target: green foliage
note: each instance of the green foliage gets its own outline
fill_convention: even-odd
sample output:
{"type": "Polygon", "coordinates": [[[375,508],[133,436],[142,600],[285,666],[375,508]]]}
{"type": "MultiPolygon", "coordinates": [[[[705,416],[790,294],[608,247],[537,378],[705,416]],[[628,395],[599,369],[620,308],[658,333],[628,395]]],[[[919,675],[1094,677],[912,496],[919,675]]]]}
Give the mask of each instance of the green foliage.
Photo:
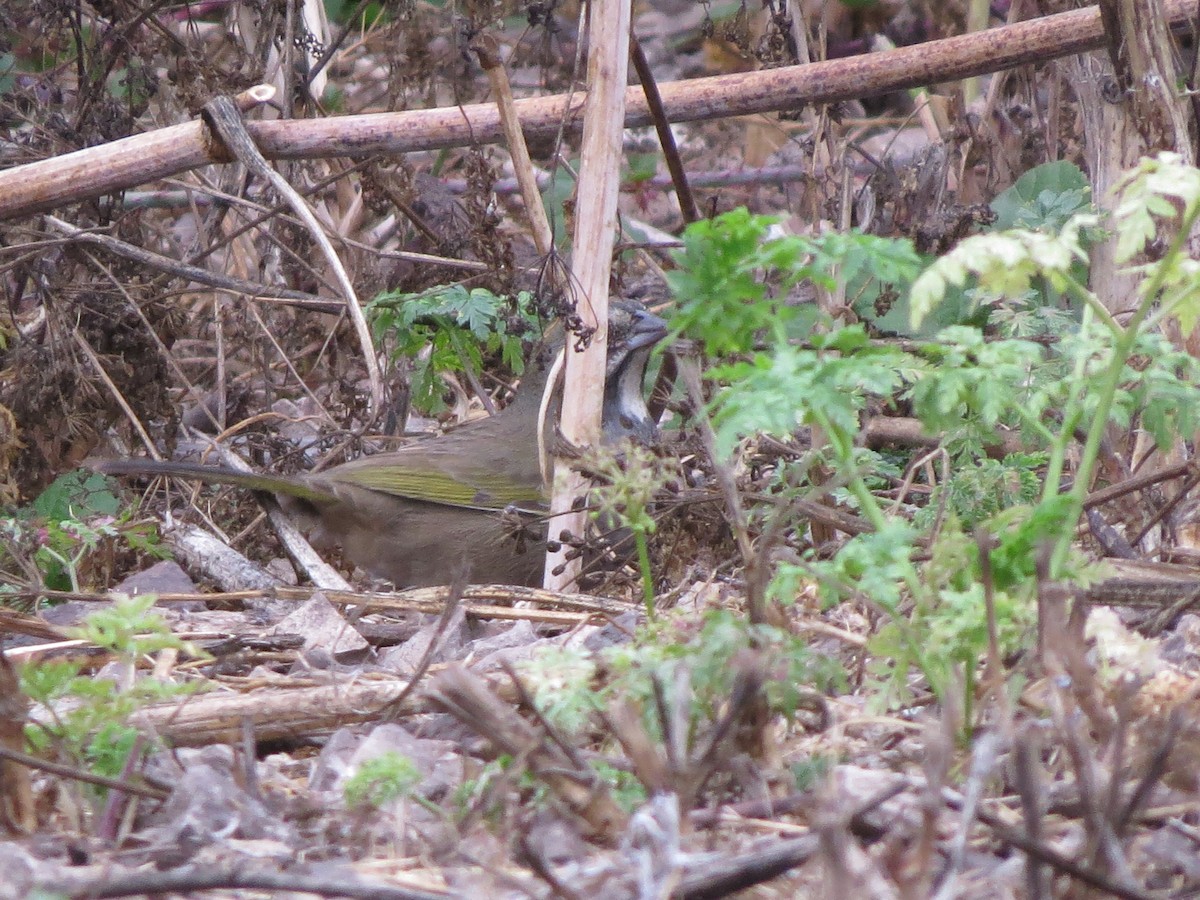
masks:
{"type": "MultiPolygon", "coordinates": [[[[986,617],[981,584],[975,582],[965,591],[942,589],[936,608],[921,603],[913,608],[904,622],[896,618],[885,623],[868,643],[868,671],[874,681],[873,706],[885,709],[907,702],[912,697],[908,682],[910,668],[919,668],[936,695],[945,696],[957,678],[970,679],[978,660],[987,649],[986,617]],[[920,643],[913,638],[920,634],[920,643]]],[[[1018,607],[1026,612],[1035,608],[1027,603],[1018,607]]],[[[1020,631],[1021,640],[1028,638],[1028,632],[1020,631]]]]}
{"type": "Polygon", "coordinates": [[[86,743],[83,756],[89,762],[96,773],[110,777],[118,777],[124,769],[129,756],[135,749],[139,734],[135,728],[113,720],[99,721],[95,732],[86,743]]]}
{"type": "Polygon", "coordinates": [[[575,159],[572,166],[553,166],[549,179],[541,189],[543,205],[552,230],[553,246],[564,252],[570,247],[572,236],[567,229],[567,216],[565,212],[566,205],[573,200],[576,192],[576,182],[573,172],[578,172],[578,160],[575,159]]]}
{"type": "Polygon", "coordinates": [[[787,290],[806,279],[829,291],[839,284],[853,285],[854,297],[874,298],[886,286],[910,281],[919,268],[919,258],[908,243],[859,234],[826,234],[815,238],[773,235],[776,220],[737,209],[711,220],[698,221],[685,231],[683,250],[675,254],[678,270],[668,273],[668,281],[677,298],[677,310],[671,321],[673,331],[702,341],[706,352],[715,356],[750,352],[762,340],[780,345],[796,332],[795,325],[812,321],[812,312],[786,300],[787,290]]]}
{"type": "Polygon", "coordinates": [[[1143,159],[1138,166],[1121,177],[1113,189],[1118,200],[1113,217],[1119,222],[1117,256],[1119,262],[1129,262],[1142,251],[1147,242],[1159,240],[1169,244],[1169,253],[1158,262],[1143,269],[1149,276],[1140,284],[1139,297],[1142,304],[1156,303],[1158,311],[1152,316],[1149,309],[1146,313],[1150,326],[1162,318],[1175,317],[1183,334],[1191,334],[1200,318],[1200,263],[1186,255],[1183,242],[1190,233],[1188,225],[1196,220],[1200,206],[1200,170],[1182,165],[1178,154],[1162,153],[1156,157],[1143,159]]]}
{"type": "Polygon", "coordinates": [[[584,463],[585,470],[595,475],[601,483],[596,490],[596,514],[601,517],[611,516],[617,518],[622,526],[647,534],[655,531],[656,523],[648,508],[667,480],[676,473],[674,461],[655,455],[649,448],[627,441],[615,447],[607,447],[587,454],[584,463]]]}
{"type": "MultiPolygon", "coordinates": [[[[671,321],[673,333],[684,333],[703,342],[706,352],[716,355],[751,351],[760,331],[782,329],[795,314],[794,308],[769,300],[767,288],[759,277],[759,270],[769,266],[769,260],[780,248],[778,241],[768,239],[768,232],[775,220],[738,209],[711,220],[703,220],[688,227],[683,236],[683,250],[675,254],[678,270],[668,273],[668,281],[677,299],[677,310],[671,321]]],[[[797,250],[790,255],[794,262],[799,256],[798,239],[788,243],[797,250]]]]}
{"type": "Polygon", "coordinates": [[[606,529],[618,524],[632,533],[636,545],[643,586],[643,599],[649,617],[654,617],[654,590],[648,552],[648,536],[656,530],[656,522],[651,512],[651,504],[669,479],[676,471],[676,465],[642,446],[627,441],[616,447],[596,448],[584,456],[583,465],[599,482],[593,493],[596,504],[595,515],[606,529]]]}
{"type": "Polygon", "coordinates": [[[591,724],[596,713],[603,709],[604,701],[597,689],[598,663],[594,657],[580,650],[564,648],[553,648],[537,653],[520,665],[520,673],[533,686],[538,711],[554,727],[565,734],[576,735],[585,731],[591,724]]]}
{"type": "MultiPolygon", "coordinates": [[[[1182,435],[1190,435],[1200,427],[1197,386],[1200,382],[1200,361],[1183,351],[1177,350],[1164,335],[1141,333],[1134,340],[1114,391],[1110,416],[1112,421],[1122,427],[1130,427],[1134,422],[1152,436],[1159,447],[1165,449],[1182,435]]],[[[1090,399],[1084,406],[1085,414],[1094,414],[1099,398],[1090,399]]]]}
{"type": "Polygon", "coordinates": [[[636,183],[650,180],[657,173],[658,153],[628,153],[625,162],[626,169],[625,174],[625,180],[636,183]]]}
{"type": "Polygon", "coordinates": [[[1054,291],[1064,292],[1075,287],[1073,276],[1076,266],[1087,259],[1083,232],[1097,222],[1095,216],[1080,214],[1068,219],[1060,232],[1053,234],[1024,229],[968,237],[922,272],[912,286],[910,312],[915,328],[944,300],[950,287],[962,288],[972,276],[984,292],[997,297],[1022,299],[1044,279],[1054,291]]]}
{"type": "MultiPolygon", "coordinates": [[[[884,624],[867,644],[871,659],[867,667],[876,684],[875,705],[885,708],[909,699],[909,671],[919,669],[936,694],[944,697],[959,676],[967,683],[964,699],[969,705],[975,666],[987,649],[988,639],[986,608],[976,543],[955,527],[947,527],[931,549],[931,559],[921,572],[923,590],[915,592],[910,606],[884,624]]],[[[997,589],[993,595],[1000,653],[1007,655],[1027,645],[1032,635],[1036,610],[1029,581],[1012,593],[997,589]]]]}
{"type": "Polygon", "coordinates": [[[95,473],[76,471],[59,477],[27,507],[9,516],[0,516],[0,594],[5,583],[13,585],[25,583],[37,588],[80,591],[83,572],[89,560],[104,550],[127,548],[162,558],[169,556],[152,523],[132,522],[128,514],[118,515],[120,503],[108,479],[95,473]]]}
{"type": "Polygon", "coordinates": [[[991,208],[996,217],[987,230],[995,232],[1018,228],[1058,231],[1074,214],[1092,211],[1090,185],[1082,171],[1075,164],[1065,161],[1055,161],[1038,166],[1026,172],[1011,186],[992,201],[991,208]]]}
{"type": "Polygon", "coordinates": [[[883,286],[895,287],[908,285],[923,266],[923,261],[909,242],[854,232],[846,233],[830,232],[813,239],[809,251],[813,255],[808,264],[810,268],[835,275],[847,285],[847,296],[851,298],[876,297],[883,286]]]}
{"type": "Polygon", "coordinates": [[[1021,340],[988,341],[978,328],[956,326],[940,332],[939,341],[925,346],[921,354],[927,362],[909,392],[914,412],[931,433],[946,433],[946,447],[953,453],[969,452],[980,454],[986,440],[994,435],[998,424],[1015,424],[1037,416],[1036,410],[1028,416],[1021,415],[1029,400],[1035,372],[1045,362],[1046,352],[1040,344],[1021,340]]]}
{"type": "MultiPolygon", "coordinates": [[[[852,234],[847,236],[853,243],[846,248],[849,264],[842,269],[846,284],[845,294],[853,312],[877,334],[914,334],[909,326],[910,283],[926,262],[915,251],[910,243],[863,235],[852,234]],[[856,264],[857,258],[863,258],[866,266],[856,264]]],[[[943,310],[936,327],[965,322],[974,314],[975,304],[964,298],[959,309],[953,311],[948,303],[943,310]]]]}
{"type": "Polygon", "coordinates": [[[902,521],[888,520],[878,531],[857,535],[850,539],[832,559],[816,561],[803,567],[802,571],[819,582],[828,600],[833,601],[850,590],[893,614],[899,614],[905,586],[917,580],[917,569],[912,560],[912,553],[918,534],[913,527],[902,521]]]}
{"type": "Polygon", "coordinates": [[[765,687],[769,709],[791,720],[811,690],[825,691],[843,683],[844,675],[837,660],[811,652],[801,638],[775,626],[749,624],[740,613],[720,609],[706,614],[697,634],[684,629],[672,640],[672,632],[647,630],[642,640],[630,645],[614,647],[606,661],[615,675],[613,689],[617,697],[640,698],[649,710],[651,676],[667,685],[681,667],[685,669],[698,713],[713,721],[729,697],[737,671],[731,663],[744,654],[755,654],[770,662],[765,687]]]}
{"type": "Polygon", "coordinates": [[[475,777],[465,779],[454,788],[448,806],[461,816],[465,815],[472,810],[480,810],[482,814],[490,819],[500,814],[504,808],[502,795],[494,789],[497,784],[507,784],[509,779],[508,770],[512,764],[512,757],[506,754],[502,754],[495,759],[489,760],[477,769],[475,777]],[[483,805],[484,799],[492,802],[483,805]]]}
{"type": "Polygon", "coordinates": [[[111,485],[103,475],[82,470],[77,470],[59,477],[32,502],[32,513],[45,519],[57,521],[92,518],[99,516],[115,516],[120,508],[120,500],[111,490],[111,485]]]}
{"type": "Polygon", "coordinates": [[[604,784],[609,788],[616,803],[624,812],[631,813],[644,805],[649,800],[645,788],[633,772],[612,766],[602,760],[595,759],[588,762],[590,767],[594,770],[604,784]]]}
{"type": "MultiPolygon", "coordinates": [[[[14,73],[17,69],[15,56],[10,52],[4,52],[0,54],[0,94],[7,94],[12,91],[15,81],[14,73]]],[[[0,350],[6,348],[0,336],[0,350]]]]}
{"type": "Polygon", "coordinates": [[[718,394],[711,408],[719,456],[727,459],[742,437],[757,433],[786,437],[802,424],[836,429],[851,439],[858,429],[858,416],[869,398],[890,398],[915,375],[921,364],[912,356],[890,347],[870,345],[861,326],[849,326],[825,335],[812,335],[812,349],[802,349],[783,342],[768,352],[755,353],[750,361],[732,363],[710,369],[707,376],[728,386],[718,394]]]}
{"type": "Polygon", "coordinates": [[[111,607],[100,609],[86,617],[82,625],[74,629],[75,636],[128,659],[170,648],[188,650],[187,646],[171,632],[161,614],[154,606],[156,598],[153,594],[141,594],[130,597],[119,597],[111,607]]]}
{"type": "MultiPolygon", "coordinates": [[[[943,297],[928,314],[913,315],[912,293],[906,310],[912,320],[908,330],[901,328],[901,333],[916,333],[933,338],[941,328],[956,325],[995,327],[1011,337],[1061,335],[1079,322],[1079,301],[1074,290],[1065,293],[1060,280],[1072,287],[1087,280],[1086,259],[1081,256],[1068,265],[1064,277],[1051,280],[1039,272],[1034,274],[1023,291],[1008,290],[968,278],[947,283],[943,297]]],[[[1077,245],[1084,252],[1099,236],[1090,199],[1090,186],[1080,169],[1069,162],[1055,162],[1036,167],[1022,175],[1016,183],[992,201],[991,207],[996,219],[984,231],[1014,237],[1022,232],[1058,236],[1077,214],[1081,214],[1077,245]]],[[[996,252],[1002,255],[1013,251],[1002,243],[996,245],[996,252]]],[[[918,294],[918,303],[924,303],[924,297],[918,294]]],[[[1015,276],[1022,279],[1025,273],[1017,272],[1015,276]]]]}
{"type": "Polygon", "coordinates": [[[841,683],[843,675],[837,662],[827,657],[811,653],[800,638],[768,625],[751,625],[742,616],[725,610],[710,612],[698,627],[679,619],[664,619],[641,628],[631,643],[610,647],[593,656],[574,650],[545,651],[528,661],[520,670],[532,688],[539,710],[554,727],[567,734],[578,734],[595,723],[595,714],[617,699],[634,702],[644,712],[646,725],[652,734],[658,735],[654,696],[656,683],[669,689],[682,677],[690,699],[689,720],[692,730],[717,720],[729,697],[739,668],[731,663],[743,655],[769,661],[765,690],[770,710],[791,719],[808,693],[841,683]]]}
{"type": "Polygon", "coordinates": [[[403,3],[392,7],[379,2],[367,3],[354,21],[348,21],[349,14],[357,9],[357,3],[352,0],[325,0],[327,20],[365,31],[384,24],[391,19],[393,9],[398,17],[404,18],[408,5],[403,3]]]}
{"type": "MultiPolygon", "coordinates": [[[[469,810],[482,813],[489,818],[502,815],[506,811],[505,797],[514,785],[523,793],[521,807],[526,810],[543,808],[551,802],[552,793],[546,785],[527,771],[517,771],[517,761],[510,755],[502,754],[478,767],[476,777],[466,779],[455,788],[448,806],[464,816],[469,810]]],[[[615,767],[601,759],[594,757],[588,760],[588,764],[600,782],[610,790],[615,801],[625,812],[633,812],[647,801],[646,790],[633,772],[615,767]]],[[[534,667],[553,677],[551,670],[558,655],[552,651],[546,654],[548,659],[544,667],[532,660],[534,667]]]]}
{"type": "Polygon", "coordinates": [[[362,763],[352,777],[346,781],[343,790],[347,805],[351,807],[369,806],[378,809],[398,799],[410,797],[424,777],[414,761],[408,757],[394,751],[387,751],[362,763]]]}
{"type": "Polygon", "coordinates": [[[1142,252],[1147,243],[1159,239],[1175,242],[1187,232],[1178,228],[1178,223],[1195,219],[1200,205],[1200,169],[1183,165],[1178,154],[1162,153],[1155,157],[1144,158],[1139,165],[1119,178],[1113,189],[1117,202],[1113,211],[1114,219],[1119,223],[1117,251],[1118,259],[1126,263],[1142,252]]]}
{"type": "MultiPolygon", "coordinates": [[[[1056,339],[1079,327],[1079,314],[1077,306],[1069,303],[1059,304],[1048,299],[1049,292],[1031,291],[1019,298],[1004,298],[1002,302],[994,302],[995,298],[982,295],[979,291],[972,289],[965,293],[970,294],[975,310],[987,313],[982,317],[997,334],[1013,338],[1041,338],[1056,339]]],[[[1080,272],[1077,278],[1082,281],[1086,275],[1080,272]]],[[[934,313],[931,318],[940,318],[934,313]]]]}
{"type": "Polygon", "coordinates": [[[1042,454],[1011,454],[1000,460],[985,458],[966,459],[954,467],[948,480],[939,484],[934,488],[928,504],[914,515],[913,526],[923,530],[931,528],[942,511],[952,516],[967,533],[1009,507],[1033,503],[1040,492],[1041,482],[1036,473],[1045,465],[1048,456],[1042,454]]]}
{"type": "MultiPolygon", "coordinates": [[[[939,300],[931,307],[925,294],[929,283],[923,282],[917,294],[905,289],[910,279],[898,279],[886,304],[856,302],[854,311],[880,332],[929,339],[948,327],[996,328],[1009,336],[1024,337],[1061,334],[1079,322],[1079,306],[1074,291],[1066,294],[1038,272],[1030,276],[1023,291],[997,290],[956,274],[939,286],[939,300]]],[[[1017,239],[1015,229],[1052,236],[1058,235],[1077,213],[1091,213],[1090,188],[1082,172],[1070,162],[1053,162],[1027,171],[1015,184],[993,200],[991,207],[996,219],[984,231],[1006,234],[1004,241],[982,244],[1003,258],[1017,252],[1005,242],[1017,239]]],[[[1079,257],[1066,267],[1071,283],[1086,281],[1086,259],[1079,257]]],[[[1079,248],[1086,249],[1098,236],[1096,227],[1085,224],[1078,236],[1079,248]]],[[[968,244],[968,252],[981,253],[977,246],[968,244]]],[[[1026,273],[1016,271],[1013,277],[1023,279],[1026,273]]]]}
{"type": "Polygon", "coordinates": [[[197,649],[173,635],[154,607],[154,595],[118,598],[111,607],[92,612],[72,635],[90,641],[116,658],[119,674],[112,679],[82,673],[83,662],[74,660],[51,660],[27,663],[19,668],[21,690],[32,701],[32,723],[26,727],[26,739],[34,749],[42,752],[53,748],[109,777],[118,775],[136,739],[137,731],[126,723],[131,714],[147,705],[193,693],[199,685],[169,683],[150,678],[134,679],[134,668],[139,657],[171,647],[196,657],[197,649]]]}
{"type": "Polygon", "coordinates": [[[538,330],[529,294],[521,293],[512,302],[481,288],[469,290],[460,285],[450,285],[420,294],[383,293],[366,305],[374,334],[389,349],[393,358],[407,357],[412,360],[411,390],[413,403],[418,409],[429,412],[440,411],[444,406],[441,375],[465,371],[477,376],[482,369],[484,354],[497,355],[506,366],[519,373],[523,365],[522,339],[538,330]]]}
{"type": "MultiPolygon", "coordinates": [[[[1036,564],[1043,549],[1066,537],[1069,542],[1078,519],[1078,512],[1069,495],[1055,494],[1030,507],[1012,507],[989,520],[988,526],[997,542],[990,555],[994,582],[999,591],[1034,585],[1037,579],[1036,564]]],[[[1056,577],[1067,578],[1072,574],[1064,569],[1055,573],[1056,577]]]]}
{"type": "Polygon", "coordinates": [[[1159,258],[1139,265],[1138,309],[1118,323],[1086,287],[1087,247],[1098,231],[1085,183],[1073,167],[1058,165],[1031,172],[996,203],[1003,230],[968,238],[913,279],[908,294],[911,334],[941,320],[948,305],[958,317],[964,296],[985,316],[941,330],[907,352],[869,339],[860,326],[829,327],[800,346],[788,340],[787,325],[796,314],[776,297],[806,277],[822,290],[864,267],[882,283],[905,281],[909,248],[889,254],[877,243],[868,257],[854,257],[856,244],[768,237],[766,221],[741,212],[696,226],[685,237],[674,285],[681,294],[681,313],[672,324],[721,358],[707,372],[715,394],[708,407],[721,461],[735,461],[745,438],[764,433],[786,438],[805,424],[825,441],[811,455],[824,463],[787,474],[787,490],[805,491],[804,471],[822,471],[823,488],[858,509],[874,530],[847,541],[832,559],[792,559],[778,566],[768,596],[786,603],[804,583],[819,582],[829,603],[848,596],[864,600],[887,616],[871,646],[887,700],[904,699],[913,667],[941,697],[961,678],[967,693],[988,637],[977,533],[986,537],[1000,651],[1015,651],[1031,638],[1036,561],[1050,551],[1050,578],[1085,581],[1095,576],[1071,545],[1105,428],[1143,427],[1164,448],[1200,429],[1200,370],[1195,359],[1177,350],[1155,329],[1172,316],[1185,334],[1200,320],[1200,265],[1186,256],[1185,240],[1200,216],[1200,172],[1163,153],[1127,174],[1118,185],[1113,220],[1123,260],[1131,260],[1153,239],[1159,258]],[[862,412],[897,399],[906,400],[929,434],[941,434],[954,471],[908,522],[893,516],[875,496],[880,458],[858,447],[862,412]],[[1019,431],[1029,450],[995,462],[983,452],[1004,426],[1019,431]],[[912,562],[928,548],[926,530],[941,522],[929,563],[912,562]],[[820,246],[848,255],[846,259],[823,259],[820,246]],[[1067,459],[1075,456],[1070,489],[1064,488],[1067,459]]]}

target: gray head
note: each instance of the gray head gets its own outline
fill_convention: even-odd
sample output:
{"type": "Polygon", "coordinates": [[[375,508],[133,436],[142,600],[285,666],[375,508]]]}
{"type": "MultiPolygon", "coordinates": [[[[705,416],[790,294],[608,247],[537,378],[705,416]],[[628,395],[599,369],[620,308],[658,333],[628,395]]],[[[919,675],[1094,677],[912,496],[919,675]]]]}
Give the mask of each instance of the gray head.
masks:
{"type": "Polygon", "coordinates": [[[627,301],[617,301],[611,305],[607,363],[603,412],[603,439],[606,444],[614,444],[626,437],[642,444],[652,443],[657,438],[657,427],[651,418],[645,400],[643,383],[652,347],[667,335],[667,323],[638,305],[627,301]]]}

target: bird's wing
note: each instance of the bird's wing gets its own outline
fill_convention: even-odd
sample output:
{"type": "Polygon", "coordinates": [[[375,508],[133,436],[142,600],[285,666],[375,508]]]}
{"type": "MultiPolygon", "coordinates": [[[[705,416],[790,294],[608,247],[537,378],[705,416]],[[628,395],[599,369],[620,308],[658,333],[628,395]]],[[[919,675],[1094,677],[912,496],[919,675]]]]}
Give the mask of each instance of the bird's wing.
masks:
{"type": "Polygon", "coordinates": [[[397,454],[390,457],[385,465],[380,465],[378,457],[367,457],[363,460],[376,460],[376,465],[346,464],[324,475],[322,480],[369,489],[393,496],[457,507],[487,510],[500,510],[513,505],[534,508],[544,503],[544,495],[538,487],[507,477],[503,471],[475,465],[465,466],[461,460],[449,459],[442,460],[433,455],[424,457],[420,465],[409,464],[397,454]]]}

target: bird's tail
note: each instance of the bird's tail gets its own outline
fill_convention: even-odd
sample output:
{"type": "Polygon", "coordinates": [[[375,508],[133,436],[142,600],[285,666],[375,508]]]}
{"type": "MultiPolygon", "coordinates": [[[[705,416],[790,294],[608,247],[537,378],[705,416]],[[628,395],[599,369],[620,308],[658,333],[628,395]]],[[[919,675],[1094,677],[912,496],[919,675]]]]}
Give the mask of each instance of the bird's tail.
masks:
{"type": "Polygon", "coordinates": [[[249,472],[241,472],[230,468],[179,462],[136,459],[93,460],[88,463],[92,469],[105,475],[124,476],[170,477],[201,481],[212,484],[228,484],[251,490],[281,494],[316,503],[337,499],[333,493],[318,487],[302,477],[286,476],[249,472]]]}

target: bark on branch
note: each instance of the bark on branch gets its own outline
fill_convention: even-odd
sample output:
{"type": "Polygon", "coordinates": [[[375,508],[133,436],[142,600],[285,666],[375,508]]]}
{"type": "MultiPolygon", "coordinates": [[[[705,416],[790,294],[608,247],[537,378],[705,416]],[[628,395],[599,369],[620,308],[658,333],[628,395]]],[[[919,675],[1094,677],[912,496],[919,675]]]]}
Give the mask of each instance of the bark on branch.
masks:
{"type": "MultiPolygon", "coordinates": [[[[725,75],[659,85],[664,109],[672,122],[703,120],[799,108],[805,104],[834,102],[974,76],[1103,47],[1104,31],[1098,8],[1090,7],[981,32],[863,56],[755,72],[725,75]]],[[[0,172],[0,219],[47,211],[60,205],[123,190],[228,158],[208,141],[202,124],[196,120],[0,172]]],[[[256,146],[268,159],[294,159],[391,154],[499,141],[503,129],[494,103],[458,107],[316,119],[248,122],[246,126],[256,146]]],[[[564,118],[573,130],[580,126],[585,93],[520,100],[515,103],[527,138],[553,136],[564,118]]],[[[652,121],[642,88],[633,87],[626,94],[626,126],[648,126],[652,121]]],[[[1165,13],[1171,27],[1185,27],[1198,10],[1198,0],[1166,0],[1165,13]]]]}

